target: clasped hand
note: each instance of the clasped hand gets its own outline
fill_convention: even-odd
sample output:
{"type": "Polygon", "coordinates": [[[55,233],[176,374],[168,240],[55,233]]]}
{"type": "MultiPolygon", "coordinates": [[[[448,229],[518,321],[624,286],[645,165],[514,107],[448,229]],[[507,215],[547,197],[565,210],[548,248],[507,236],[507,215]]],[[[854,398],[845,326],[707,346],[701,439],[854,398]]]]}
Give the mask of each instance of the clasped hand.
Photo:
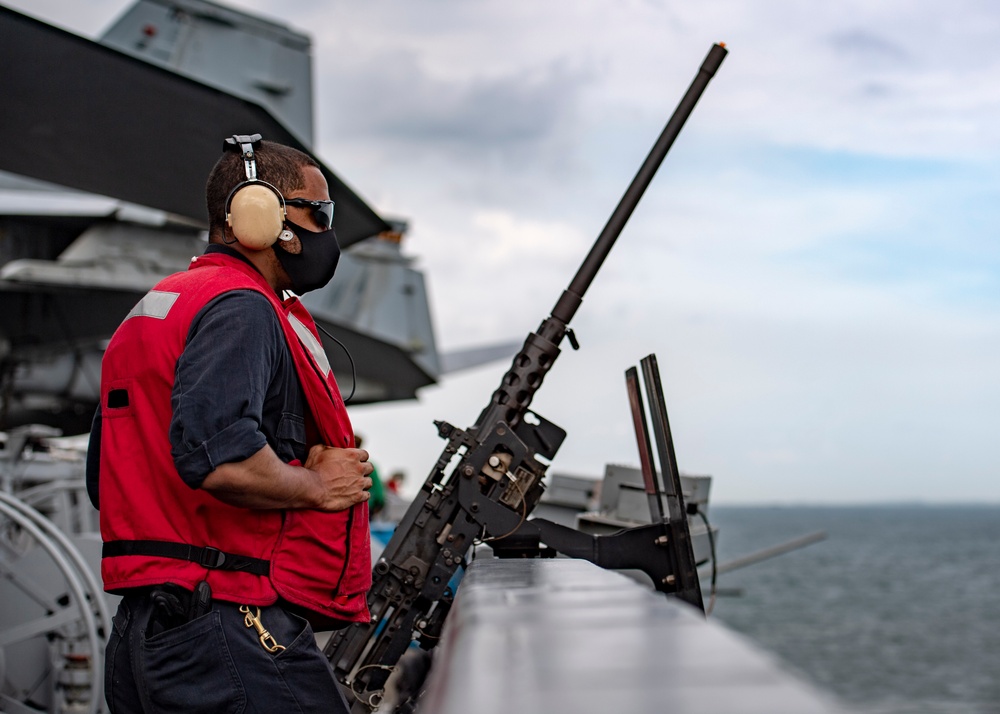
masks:
{"type": "Polygon", "coordinates": [[[320,502],[317,506],[318,510],[331,511],[341,511],[370,498],[369,490],[372,485],[372,480],[369,476],[374,470],[366,450],[354,448],[340,448],[318,445],[311,448],[304,466],[320,476],[320,502]]]}

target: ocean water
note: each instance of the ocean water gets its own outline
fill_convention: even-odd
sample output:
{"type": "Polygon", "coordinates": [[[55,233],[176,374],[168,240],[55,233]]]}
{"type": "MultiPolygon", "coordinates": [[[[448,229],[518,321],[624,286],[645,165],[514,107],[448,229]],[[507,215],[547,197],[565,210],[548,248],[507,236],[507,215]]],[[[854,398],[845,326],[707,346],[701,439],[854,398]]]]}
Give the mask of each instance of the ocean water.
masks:
{"type": "Polygon", "coordinates": [[[816,531],[825,531],[828,539],[797,551],[718,576],[718,586],[726,591],[738,590],[741,594],[719,596],[712,616],[752,639],[822,689],[832,692],[849,710],[869,714],[1000,714],[1000,506],[906,506],[854,507],[710,507],[711,522],[721,529],[717,545],[720,563],[816,531]]]}

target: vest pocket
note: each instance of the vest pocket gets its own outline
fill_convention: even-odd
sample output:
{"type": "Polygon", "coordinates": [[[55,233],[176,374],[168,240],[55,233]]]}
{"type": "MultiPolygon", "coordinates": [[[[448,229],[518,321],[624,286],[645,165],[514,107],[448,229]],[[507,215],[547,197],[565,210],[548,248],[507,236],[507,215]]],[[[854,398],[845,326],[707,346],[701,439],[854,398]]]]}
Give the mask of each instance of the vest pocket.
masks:
{"type": "Polygon", "coordinates": [[[307,454],[307,435],[305,421],[301,416],[291,413],[283,412],[276,427],[275,440],[275,452],[286,463],[296,459],[304,461],[307,454]]]}
{"type": "Polygon", "coordinates": [[[112,380],[102,392],[102,419],[109,419],[126,416],[131,416],[133,399],[132,391],[133,379],[112,380]]]}
{"type": "Polygon", "coordinates": [[[367,593],[371,586],[372,578],[370,543],[371,538],[367,504],[363,503],[353,507],[354,514],[350,524],[352,546],[347,564],[337,594],[341,597],[349,597],[367,593]]]}

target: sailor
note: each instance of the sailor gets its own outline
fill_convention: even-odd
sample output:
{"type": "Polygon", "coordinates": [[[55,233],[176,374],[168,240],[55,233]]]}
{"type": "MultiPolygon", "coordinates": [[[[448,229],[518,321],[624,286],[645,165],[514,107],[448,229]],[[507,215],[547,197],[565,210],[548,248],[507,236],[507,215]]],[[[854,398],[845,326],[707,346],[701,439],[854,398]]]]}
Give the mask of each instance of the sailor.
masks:
{"type": "Polygon", "coordinates": [[[104,589],[123,595],[106,651],[106,695],[111,712],[347,712],[347,706],[313,632],[369,620],[365,597],[371,580],[367,502],[372,468],[366,451],[354,447],[352,427],[311,316],[295,296],[323,286],[333,277],[340,253],[332,225],[333,204],[318,163],[300,151],[250,135],[234,135],[208,177],[209,246],[187,271],[165,278],[138,303],[112,337],[102,364],[101,403],[95,418],[88,458],[88,489],[101,514],[104,589]]]}
{"type": "MultiPolygon", "coordinates": [[[[386,502],[384,485],[378,472],[377,467],[372,463],[373,468],[369,476],[372,480],[372,486],[369,490],[370,497],[368,503],[369,514],[372,520],[376,520],[379,515],[383,510],[386,502]]],[[[356,448],[362,448],[363,444],[363,437],[359,434],[354,434],[355,444],[356,448]]]]}

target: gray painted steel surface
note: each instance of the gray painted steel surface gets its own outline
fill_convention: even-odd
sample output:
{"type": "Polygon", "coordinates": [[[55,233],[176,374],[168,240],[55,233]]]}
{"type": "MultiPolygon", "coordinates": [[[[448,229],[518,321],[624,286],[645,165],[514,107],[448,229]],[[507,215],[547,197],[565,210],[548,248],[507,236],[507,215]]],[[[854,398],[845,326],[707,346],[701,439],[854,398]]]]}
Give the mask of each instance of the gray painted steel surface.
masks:
{"type": "Polygon", "coordinates": [[[101,37],[101,43],[263,106],[304,144],[310,146],[314,143],[313,122],[311,42],[309,36],[278,23],[204,0],[140,0],[125,11],[101,37]]]}
{"type": "Polygon", "coordinates": [[[783,669],[780,664],[735,633],[702,617],[693,607],[645,589],[626,578],[583,561],[565,559],[497,560],[476,560],[466,574],[435,655],[427,691],[417,711],[421,714],[526,714],[654,712],[713,714],[825,714],[841,711],[833,701],[783,669]]]}
{"type": "MultiPolygon", "coordinates": [[[[265,138],[309,151],[309,146],[266,106],[121,51],[56,28],[0,6],[0,68],[0,96],[4,96],[6,110],[0,113],[0,132],[18,141],[8,142],[0,158],[0,169],[18,174],[164,211],[201,223],[206,221],[204,187],[207,175],[221,153],[223,137],[240,132],[260,132],[265,138]]],[[[325,166],[321,167],[337,205],[335,225],[342,248],[391,228],[338,176],[325,166]]],[[[279,78],[283,84],[300,79],[291,75],[279,78]]],[[[236,32],[235,28],[218,26],[219,30],[236,32]]]]}

